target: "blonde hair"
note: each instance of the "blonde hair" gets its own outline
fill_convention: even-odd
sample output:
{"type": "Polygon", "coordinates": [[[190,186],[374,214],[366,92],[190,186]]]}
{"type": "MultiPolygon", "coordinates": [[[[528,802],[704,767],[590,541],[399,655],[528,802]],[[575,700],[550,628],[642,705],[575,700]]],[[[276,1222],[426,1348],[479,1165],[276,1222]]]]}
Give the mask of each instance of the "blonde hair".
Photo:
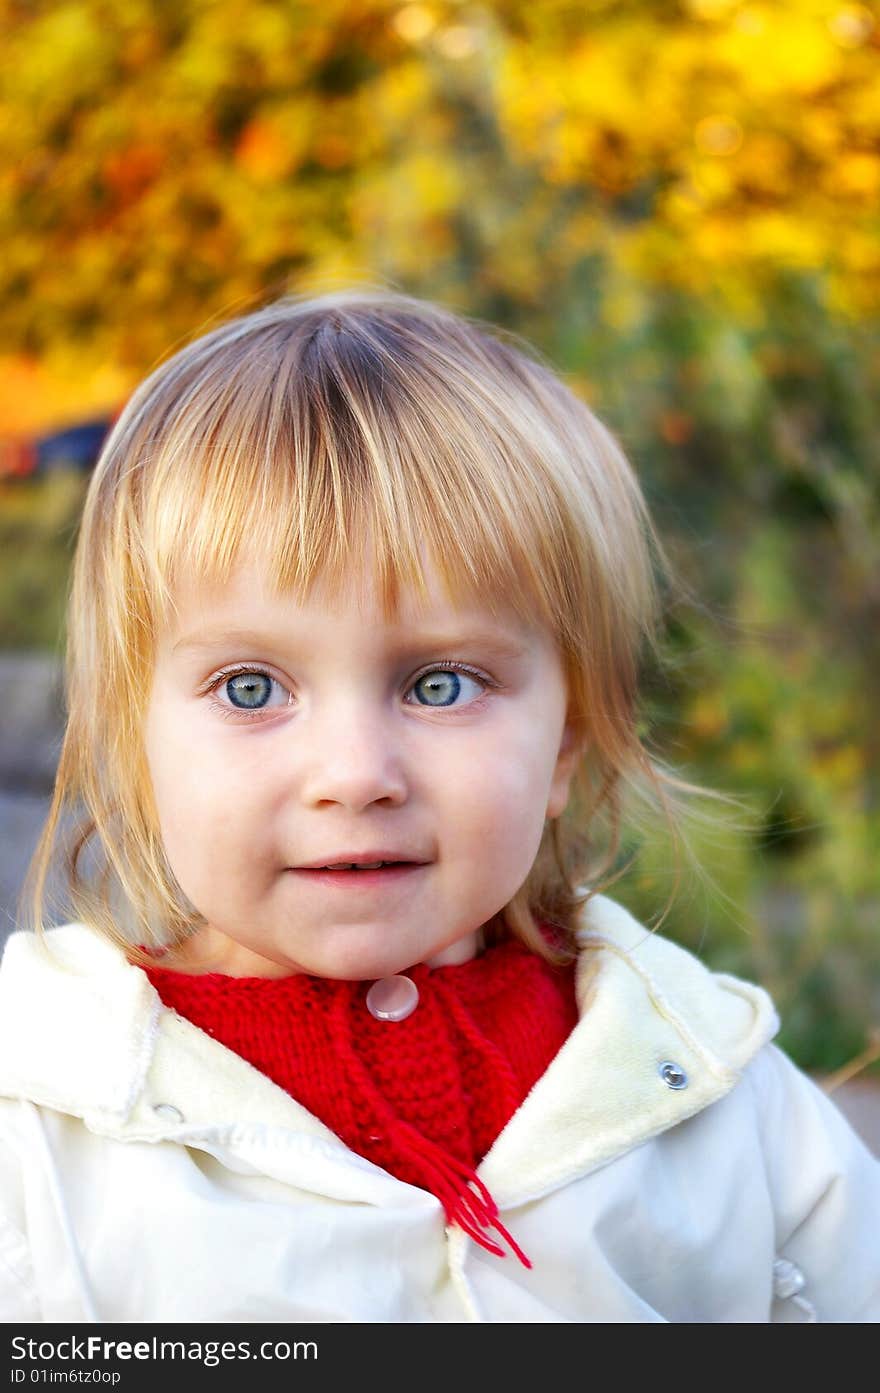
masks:
{"type": "Polygon", "coordinates": [[[79,824],[67,849],[67,897],[77,919],[91,924],[140,962],[136,944],[177,946],[205,922],[179,887],[164,854],[141,735],[157,639],[174,609],[174,591],[180,577],[223,584],[243,548],[266,559],[277,588],[304,596],[317,575],[341,585],[368,530],[386,619],[393,619],[401,586],[424,592],[420,558],[426,546],[454,602],[497,597],[548,628],[558,643],[568,684],[570,720],[583,747],[567,810],[548,825],[526,883],[486,929],[489,942],[510,932],[554,961],[571,955],[575,917],[587,898],[612,882],[626,807],[662,810],[675,836],[678,794],[698,791],[651,758],[638,730],[638,674],[644,647],[658,651],[660,607],[657,575],[673,578],[634,474],[613,436],[534,350],[509,333],[391,290],[370,287],[308,297],[290,296],[213,329],[167,359],[133,393],[104,446],[87,490],[68,595],[65,682],[68,717],[49,814],[26,879],[31,929],[42,930],[46,880],[62,815],[82,802],[79,824]],[[83,874],[83,853],[94,837],[104,861],[97,875],[83,874]],[[537,921],[556,926],[558,945],[548,946],[537,921]]]}

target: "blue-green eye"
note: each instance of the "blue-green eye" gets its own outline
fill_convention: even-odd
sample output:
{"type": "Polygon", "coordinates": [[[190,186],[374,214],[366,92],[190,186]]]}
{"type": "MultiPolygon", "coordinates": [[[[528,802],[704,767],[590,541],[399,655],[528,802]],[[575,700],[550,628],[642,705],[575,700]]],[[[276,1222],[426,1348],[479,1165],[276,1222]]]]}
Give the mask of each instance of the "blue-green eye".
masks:
{"type": "Polygon", "coordinates": [[[246,710],[259,709],[271,693],[272,679],[265,673],[255,671],[237,673],[226,681],[225,690],[235,704],[246,710]]]}
{"type": "Polygon", "coordinates": [[[243,669],[220,674],[207,689],[210,702],[224,718],[256,716],[267,710],[273,687],[286,696],[280,706],[289,705],[292,698],[279,681],[266,672],[258,669],[243,669]],[[226,695],[227,700],[220,700],[216,694],[222,690],[226,695]]]}
{"type": "Polygon", "coordinates": [[[480,679],[468,669],[450,666],[434,668],[421,675],[413,685],[412,691],[424,694],[424,700],[420,699],[419,704],[440,708],[454,705],[462,687],[462,677],[476,683],[484,690],[488,684],[480,679]]]}

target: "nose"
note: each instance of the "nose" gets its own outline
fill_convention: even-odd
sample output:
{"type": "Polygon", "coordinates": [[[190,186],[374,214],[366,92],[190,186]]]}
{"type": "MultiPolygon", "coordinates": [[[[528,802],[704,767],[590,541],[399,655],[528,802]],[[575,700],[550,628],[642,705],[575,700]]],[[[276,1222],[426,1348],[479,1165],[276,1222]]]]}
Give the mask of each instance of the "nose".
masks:
{"type": "Polygon", "coordinates": [[[302,762],[301,799],[309,807],[332,801],[356,812],[373,803],[385,801],[395,805],[403,803],[408,795],[401,736],[392,729],[393,719],[365,703],[345,701],[310,721],[307,728],[300,727],[299,738],[302,742],[302,762]]]}

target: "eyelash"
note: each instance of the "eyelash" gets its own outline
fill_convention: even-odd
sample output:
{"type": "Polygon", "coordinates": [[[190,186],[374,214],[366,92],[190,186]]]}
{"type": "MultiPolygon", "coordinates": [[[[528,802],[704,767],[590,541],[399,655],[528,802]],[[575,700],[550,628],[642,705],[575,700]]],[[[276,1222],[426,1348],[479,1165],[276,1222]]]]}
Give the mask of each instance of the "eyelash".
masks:
{"type": "MultiPolygon", "coordinates": [[[[224,670],[212,678],[205,690],[205,694],[209,699],[209,703],[225,719],[237,720],[242,717],[245,722],[255,722],[266,716],[270,710],[282,710],[286,708],[263,708],[249,713],[243,709],[227,706],[217,699],[213,694],[224,682],[243,674],[264,676],[283,687],[279,680],[266,670],[251,666],[240,666],[224,670]]],[[[463,672],[481,684],[486,690],[497,689],[499,685],[468,665],[454,661],[439,661],[420,671],[411,681],[412,687],[423,677],[438,670],[463,672]]],[[[481,696],[470,704],[471,709],[482,701],[481,696]]],[[[458,709],[437,707],[433,709],[458,709]]]]}

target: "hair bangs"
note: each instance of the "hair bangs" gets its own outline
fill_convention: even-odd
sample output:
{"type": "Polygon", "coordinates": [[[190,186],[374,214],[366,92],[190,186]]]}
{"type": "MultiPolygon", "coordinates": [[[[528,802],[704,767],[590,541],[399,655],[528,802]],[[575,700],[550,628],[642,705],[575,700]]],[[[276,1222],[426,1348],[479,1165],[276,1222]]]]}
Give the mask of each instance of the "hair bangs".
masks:
{"type": "Polygon", "coordinates": [[[180,579],[222,587],[238,563],[262,564],[277,590],[304,597],[319,577],[332,590],[349,582],[354,568],[369,565],[388,620],[395,618],[402,590],[424,596],[425,559],[430,558],[453,605],[475,601],[493,610],[503,605],[548,627],[559,625],[559,589],[573,572],[559,509],[541,476],[550,473],[539,438],[501,374],[497,384],[475,383],[467,364],[444,358],[442,374],[386,323],[361,319],[351,328],[337,315],[279,343],[260,337],[251,346],[229,345],[237,361],[234,373],[219,354],[213,365],[217,386],[194,397],[182,390],[153,441],[143,504],[142,552],[149,572],[157,625],[166,623],[180,579]]]}

